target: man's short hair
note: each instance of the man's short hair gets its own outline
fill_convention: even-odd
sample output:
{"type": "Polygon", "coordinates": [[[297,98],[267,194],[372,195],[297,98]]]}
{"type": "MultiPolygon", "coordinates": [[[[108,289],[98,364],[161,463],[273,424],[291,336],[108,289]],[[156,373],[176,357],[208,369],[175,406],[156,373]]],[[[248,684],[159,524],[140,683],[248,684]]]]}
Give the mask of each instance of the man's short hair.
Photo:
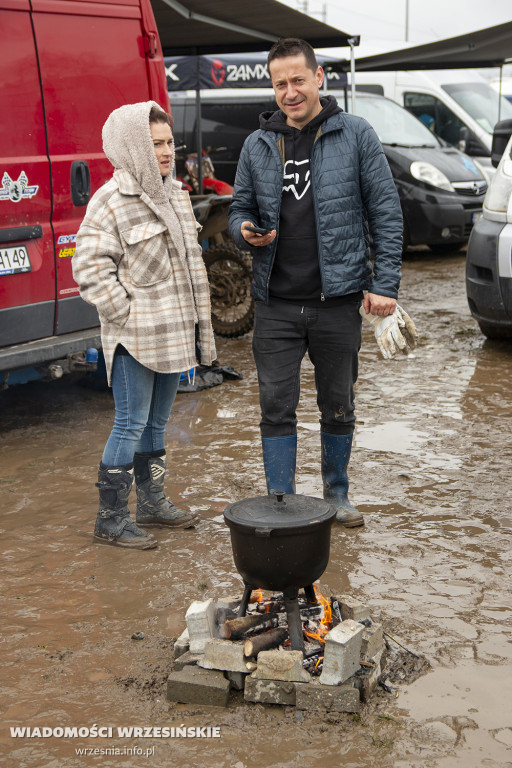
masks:
{"type": "Polygon", "coordinates": [[[267,61],[267,67],[275,59],[290,56],[294,56],[303,54],[305,58],[307,67],[316,73],[318,66],[314,50],[308,42],[302,39],[296,38],[281,38],[273,45],[268,54],[267,61]]]}

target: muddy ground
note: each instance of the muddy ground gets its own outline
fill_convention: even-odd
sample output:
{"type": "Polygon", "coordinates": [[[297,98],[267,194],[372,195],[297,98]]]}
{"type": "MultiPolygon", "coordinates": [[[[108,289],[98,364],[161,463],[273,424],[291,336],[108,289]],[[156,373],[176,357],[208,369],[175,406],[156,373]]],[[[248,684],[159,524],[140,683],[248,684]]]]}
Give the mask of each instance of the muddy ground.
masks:
{"type": "MultiPolygon", "coordinates": [[[[365,529],[333,528],[330,563],[320,583],[331,594],[349,592],[368,603],[394,637],[429,660],[430,670],[413,682],[400,682],[391,694],[381,690],[359,716],[330,716],[244,703],[238,693],[225,710],[169,704],[165,697],[165,679],[172,667],[172,642],[184,629],[186,609],[192,600],[241,592],[241,579],[235,572],[222,512],[229,502],[265,492],[259,448],[257,385],[248,337],[218,343],[219,359],[243,373],[244,378],[201,393],[179,395],[168,427],[169,489],[173,497],[201,513],[202,521],[196,531],[156,532],[160,545],[157,551],[129,552],[91,543],[96,503],[95,470],[111,426],[112,396],[68,380],[27,385],[0,393],[0,524],[2,531],[3,591],[1,761],[5,766],[63,768],[79,766],[218,768],[302,767],[489,768],[512,766],[512,666],[510,572],[512,517],[510,506],[512,347],[485,341],[469,314],[464,296],[464,254],[445,257],[419,252],[405,258],[401,300],[418,324],[422,344],[414,355],[387,362],[379,358],[372,334],[365,331],[357,393],[358,423],[350,470],[351,496],[366,516],[365,529]],[[101,726],[220,726],[220,739],[11,738],[10,726],[101,726]],[[79,756],[77,748],[134,748],[155,749],[151,757],[124,755],[79,756]],[[130,638],[138,631],[145,635],[141,642],[130,638]]],[[[298,493],[320,495],[319,436],[312,367],[304,364],[300,412],[298,493]]]]}

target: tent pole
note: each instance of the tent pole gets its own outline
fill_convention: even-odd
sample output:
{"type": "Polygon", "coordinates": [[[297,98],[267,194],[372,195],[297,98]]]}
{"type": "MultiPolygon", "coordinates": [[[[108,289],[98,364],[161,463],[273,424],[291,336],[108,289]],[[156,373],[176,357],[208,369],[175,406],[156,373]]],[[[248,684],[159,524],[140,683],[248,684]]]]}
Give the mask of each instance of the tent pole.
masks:
{"type": "Polygon", "coordinates": [[[354,46],[357,41],[355,38],[349,38],[347,42],[350,46],[351,78],[351,111],[353,115],[355,112],[356,99],[355,82],[355,59],[354,46]]]}
{"type": "Polygon", "coordinates": [[[503,64],[501,64],[500,67],[499,88],[499,92],[498,113],[498,121],[502,120],[501,119],[501,112],[502,92],[502,88],[503,68],[503,64]]]}
{"type": "Polygon", "coordinates": [[[201,93],[199,87],[196,91],[196,140],[198,176],[198,193],[202,195],[203,193],[203,180],[202,157],[202,138],[201,115],[201,93]]]}

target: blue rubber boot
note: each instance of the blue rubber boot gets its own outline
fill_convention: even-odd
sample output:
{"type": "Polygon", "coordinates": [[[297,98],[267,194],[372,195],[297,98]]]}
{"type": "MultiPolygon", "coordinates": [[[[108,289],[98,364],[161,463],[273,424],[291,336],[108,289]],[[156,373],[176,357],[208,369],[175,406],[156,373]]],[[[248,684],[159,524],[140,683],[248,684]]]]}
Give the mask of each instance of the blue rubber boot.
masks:
{"type": "Polygon", "coordinates": [[[295,479],[297,444],[297,434],[274,437],[262,437],[262,446],[265,474],[268,494],[276,493],[295,494],[295,479]]]}
{"type": "Polygon", "coordinates": [[[337,509],[336,520],[344,526],[350,528],[364,525],[363,515],[349,503],[348,490],[349,486],[347,468],[351,453],[352,435],[340,435],[321,432],[321,438],[322,454],[321,463],[324,492],[324,499],[332,503],[337,509]]]}

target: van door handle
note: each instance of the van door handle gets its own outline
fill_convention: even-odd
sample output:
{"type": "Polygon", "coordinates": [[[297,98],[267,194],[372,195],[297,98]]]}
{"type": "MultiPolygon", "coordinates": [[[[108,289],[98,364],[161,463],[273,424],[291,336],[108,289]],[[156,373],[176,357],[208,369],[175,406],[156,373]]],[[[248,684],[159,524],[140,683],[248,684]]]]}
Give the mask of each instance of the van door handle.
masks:
{"type": "Polygon", "coordinates": [[[32,226],[27,226],[3,228],[0,229],[0,243],[28,240],[29,239],[36,239],[43,236],[43,230],[41,225],[34,225],[32,226]]]}
{"type": "Polygon", "coordinates": [[[85,161],[73,161],[71,165],[71,180],[70,184],[71,188],[71,194],[73,205],[78,206],[83,206],[87,204],[90,198],[90,173],[88,163],[85,161]]]}

